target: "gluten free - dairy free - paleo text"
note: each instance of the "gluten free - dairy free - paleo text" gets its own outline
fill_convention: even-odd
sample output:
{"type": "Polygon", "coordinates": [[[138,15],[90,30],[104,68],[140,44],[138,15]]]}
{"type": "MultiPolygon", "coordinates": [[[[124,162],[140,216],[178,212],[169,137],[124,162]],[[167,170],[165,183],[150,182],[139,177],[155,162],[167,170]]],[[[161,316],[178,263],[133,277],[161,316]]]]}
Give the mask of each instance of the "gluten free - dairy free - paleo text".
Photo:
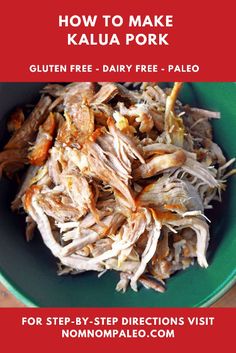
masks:
{"type": "Polygon", "coordinates": [[[100,16],[96,15],[58,15],[58,27],[72,29],[74,31],[66,34],[67,46],[110,46],[114,45],[118,46],[124,44],[128,46],[133,45],[144,46],[142,45],[157,46],[166,46],[170,44],[168,31],[173,27],[173,15],[154,15],[152,16],[132,15],[125,17],[118,15],[104,15],[100,16]],[[128,32],[126,33],[119,31],[123,27],[128,28],[128,32]],[[141,28],[145,29],[144,33],[136,30],[141,28]],[[94,28],[94,32],[88,31],[89,28],[94,28]],[[99,29],[96,28],[98,25],[99,29]]]}

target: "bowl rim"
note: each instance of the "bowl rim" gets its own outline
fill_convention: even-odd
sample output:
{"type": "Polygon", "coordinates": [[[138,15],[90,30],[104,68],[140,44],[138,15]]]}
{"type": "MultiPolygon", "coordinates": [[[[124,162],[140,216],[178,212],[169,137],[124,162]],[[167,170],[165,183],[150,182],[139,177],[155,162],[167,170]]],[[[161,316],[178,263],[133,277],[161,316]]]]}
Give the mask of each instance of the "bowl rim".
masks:
{"type": "MultiPolygon", "coordinates": [[[[224,295],[228,290],[232,288],[235,283],[236,285],[236,267],[223,282],[213,291],[206,297],[199,302],[192,306],[186,308],[199,308],[208,307],[214,303],[224,295]]],[[[18,289],[16,285],[14,285],[10,278],[6,275],[5,276],[0,268],[0,281],[6,288],[8,290],[20,301],[28,307],[37,308],[43,308],[43,306],[40,306],[30,299],[18,289]]],[[[70,306],[66,307],[64,306],[61,308],[69,308],[70,306]]]]}
{"type": "MultiPolygon", "coordinates": [[[[195,308],[208,307],[214,303],[219,299],[229,290],[236,284],[236,268],[231,271],[221,284],[216,287],[210,294],[195,304],[186,308],[195,308]]],[[[37,308],[44,307],[35,303],[34,300],[29,299],[26,294],[23,293],[14,282],[6,273],[5,275],[3,271],[0,267],[0,283],[2,283],[10,293],[14,295],[16,299],[20,301],[28,307],[37,308]]],[[[236,82],[232,81],[230,83],[236,86],[236,82]]],[[[36,83],[45,83],[40,81],[41,82],[33,82],[36,83]]],[[[203,83],[209,83],[208,81],[203,83]]],[[[67,306],[66,306],[62,308],[67,308],[67,306]]],[[[8,82],[11,83],[16,83],[14,82],[8,82]]],[[[202,81],[199,82],[202,83],[202,81]]],[[[221,81],[216,81],[219,82],[221,81]]]]}

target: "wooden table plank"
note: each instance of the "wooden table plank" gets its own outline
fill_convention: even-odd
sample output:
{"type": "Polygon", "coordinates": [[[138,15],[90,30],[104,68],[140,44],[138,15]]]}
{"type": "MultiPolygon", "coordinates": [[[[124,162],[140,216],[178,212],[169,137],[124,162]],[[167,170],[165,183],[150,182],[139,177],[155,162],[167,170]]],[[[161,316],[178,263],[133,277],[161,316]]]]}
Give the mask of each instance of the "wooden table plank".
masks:
{"type": "Polygon", "coordinates": [[[22,303],[11,294],[0,282],[0,307],[23,307],[26,306],[22,303]]]}

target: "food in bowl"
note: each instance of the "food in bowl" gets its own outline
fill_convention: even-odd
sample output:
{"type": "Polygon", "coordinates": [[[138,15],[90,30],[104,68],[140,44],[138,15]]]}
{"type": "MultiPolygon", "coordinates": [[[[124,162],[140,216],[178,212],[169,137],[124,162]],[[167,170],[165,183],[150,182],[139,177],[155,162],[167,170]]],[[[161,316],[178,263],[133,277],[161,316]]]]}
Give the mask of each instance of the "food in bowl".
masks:
{"type": "Polygon", "coordinates": [[[136,291],[139,283],[160,292],[165,291],[165,280],[175,272],[190,267],[196,257],[200,266],[207,267],[206,252],[209,240],[209,228],[205,210],[211,208],[213,200],[221,201],[221,192],[226,188],[226,178],[236,170],[227,171],[235,160],[226,161],[221,149],[212,139],[212,129],[209,119],[219,119],[219,113],[182,105],[177,97],[183,83],[175,83],[172,89],[164,90],[154,83],[140,83],[132,84],[79,82],[67,85],[51,84],[44,88],[40,100],[26,119],[23,110],[19,108],[9,117],[8,130],[12,135],[0,155],[1,170],[11,177],[27,165],[28,169],[21,183],[19,191],[12,203],[12,210],[17,211],[23,208],[26,214],[26,238],[30,240],[37,226],[45,244],[59,261],[59,274],[71,273],[76,274],[87,271],[98,271],[100,276],[108,270],[120,271],[120,280],[115,288],[119,291],[125,291],[129,285],[136,291]]]}

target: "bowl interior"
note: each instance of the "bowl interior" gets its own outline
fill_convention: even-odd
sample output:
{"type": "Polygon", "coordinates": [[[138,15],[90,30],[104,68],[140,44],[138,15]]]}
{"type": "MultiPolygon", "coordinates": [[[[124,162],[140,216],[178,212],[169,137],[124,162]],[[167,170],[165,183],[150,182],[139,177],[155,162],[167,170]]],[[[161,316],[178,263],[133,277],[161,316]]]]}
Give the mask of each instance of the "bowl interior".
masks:
{"type": "MultiPolygon", "coordinates": [[[[170,278],[167,282],[167,290],[163,295],[141,288],[137,294],[130,290],[123,294],[115,292],[115,286],[118,280],[118,274],[111,272],[107,273],[98,280],[96,273],[87,273],[77,276],[68,275],[60,277],[56,275],[56,260],[45,246],[38,233],[30,243],[26,243],[24,235],[24,216],[13,214],[10,209],[10,203],[14,196],[16,189],[12,183],[4,178],[0,181],[0,268],[2,281],[22,300],[27,304],[45,307],[120,307],[188,307],[209,305],[213,301],[235,280],[236,268],[236,221],[235,217],[236,197],[236,185],[232,177],[224,194],[222,203],[215,203],[213,211],[208,212],[208,217],[212,220],[211,227],[211,237],[208,255],[209,265],[208,269],[202,269],[196,264],[187,270],[179,272],[170,278]]],[[[236,153],[236,83],[193,83],[186,84],[181,95],[182,101],[194,106],[220,111],[222,118],[213,122],[215,139],[222,148],[228,158],[234,157],[236,153]]],[[[0,139],[4,140],[4,125],[7,114],[17,105],[31,102],[37,99],[38,91],[45,84],[39,83],[6,83],[0,85],[0,139]]]]}

